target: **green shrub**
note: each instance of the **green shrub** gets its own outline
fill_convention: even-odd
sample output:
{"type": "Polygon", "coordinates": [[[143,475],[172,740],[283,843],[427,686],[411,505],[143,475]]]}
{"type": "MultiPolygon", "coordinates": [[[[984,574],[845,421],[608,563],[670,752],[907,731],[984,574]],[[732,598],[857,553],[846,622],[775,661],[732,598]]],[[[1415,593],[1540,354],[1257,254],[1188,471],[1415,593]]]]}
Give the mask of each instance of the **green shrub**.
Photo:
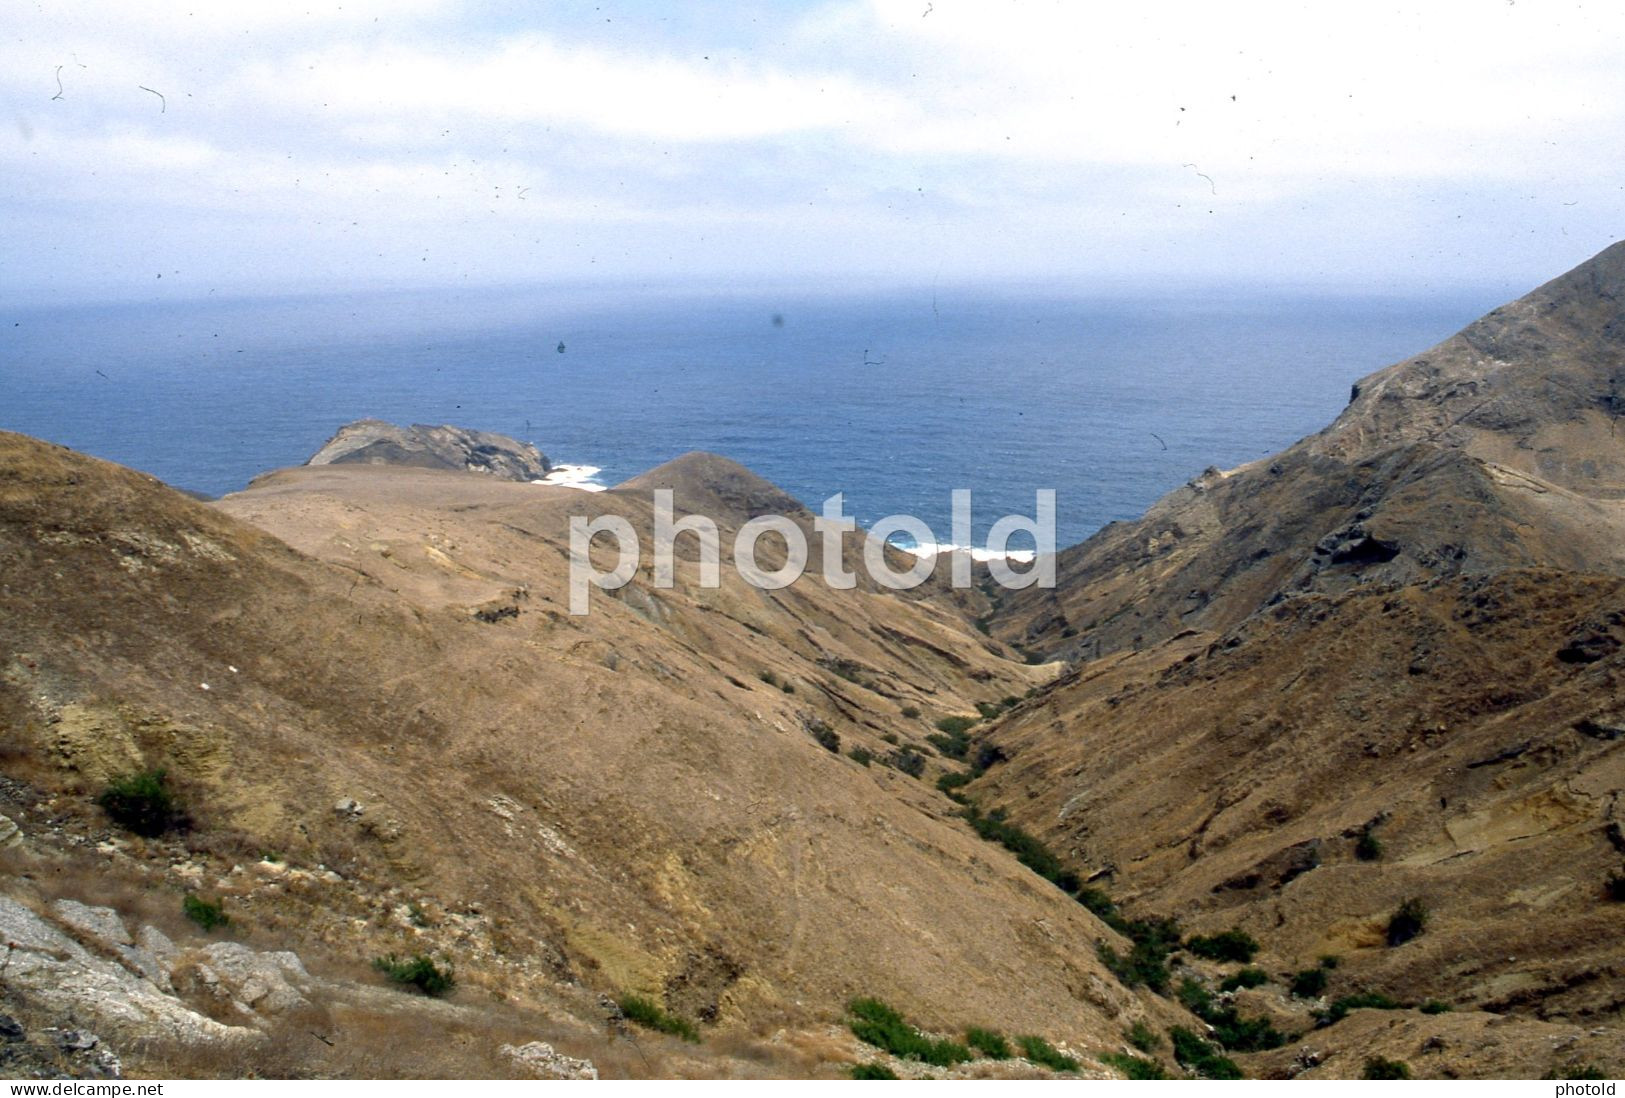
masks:
{"type": "Polygon", "coordinates": [[[872,752],[865,748],[861,747],[857,747],[851,749],[848,753],[850,758],[859,763],[865,767],[871,766],[874,756],[872,752]]]}
{"type": "Polygon", "coordinates": [[[1220,985],[1220,991],[1232,991],[1244,988],[1255,988],[1269,983],[1269,977],[1267,973],[1260,969],[1252,967],[1242,969],[1223,980],[1220,985]]]}
{"type": "Polygon", "coordinates": [[[1244,1077],[1238,1066],[1231,1060],[1221,1054],[1213,1044],[1184,1027],[1175,1027],[1169,1031],[1176,1060],[1206,1079],[1240,1079],[1244,1077]]]}
{"type": "Polygon", "coordinates": [[[796,691],[794,683],[790,681],[786,680],[780,686],[781,691],[786,694],[793,695],[796,691]]]}
{"type": "Polygon", "coordinates": [[[1142,1052],[1151,1052],[1161,1046],[1161,1039],[1155,1031],[1144,1021],[1136,1021],[1126,1033],[1126,1038],[1133,1047],[1142,1052]]]}
{"type": "Polygon", "coordinates": [[[1383,845],[1370,828],[1368,827],[1362,830],[1356,842],[1354,850],[1356,856],[1359,860],[1368,862],[1379,860],[1383,853],[1383,845]]]}
{"type": "Polygon", "coordinates": [[[1210,960],[1243,963],[1251,962],[1259,950],[1259,943],[1249,935],[1236,927],[1216,935],[1195,937],[1188,940],[1185,945],[1193,954],[1210,960]]]}
{"type": "Polygon", "coordinates": [[[940,775],[936,784],[939,790],[954,797],[964,803],[955,791],[970,783],[977,776],[971,772],[965,771],[951,771],[940,775]]]}
{"type": "Polygon", "coordinates": [[[965,733],[977,723],[977,719],[966,716],[945,716],[935,721],[935,726],[938,730],[951,736],[959,736],[965,733]]]}
{"type": "Polygon", "coordinates": [[[1116,904],[1104,890],[1093,886],[1083,886],[1075,894],[1077,901],[1109,925],[1114,925],[1113,920],[1121,922],[1116,904]]]}
{"type": "Polygon", "coordinates": [[[1286,1043],[1286,1038],[1264,1018],[1243,1018],[1234,1006],[1220,1006],[1206,988],[1194,979],[1186,978],[1179,987],[1177,997],[1181,1004],[1213,1028],[1213,1039],[1226,1049],[1247,1052],[1278,1048],[1286,1043]]]}
{"type": "Polygon", "coordinates": [[[1041,1037],[1030,1035],[1018,1037],[1017,1041],[1022,1051],[1022,1056],[1029,1061],[1058,1072],[1069,1072],[1077,1070],[1079,1066],[1078,1061],[1061,1053],[1041,1037]]]}
{"type": "Polygon", "coordinates": [[[675,1036],[690,1043],[699,1043],[700,1035],[695,1026],[686,1019],[668,1012],[653,1000],[633,994],[627,994],[617,1000],[618,1006],[627,1019],[645,1028],[675,1036]]]}
{"type": "Polygon", "coordinates": [[[824,721],[815,718],[808,724],[807,729],[810,734],[820,746],[833,753],[839,753],[840,747],[840,739],[838,733],[824,721]]]}
{"type": "Polygon", "coordinates": [[[1390,918],[1386,930],[1386,942],[1391,947],[1396,947],[1416,938],[1424,931],[1431,916],[1426,905],[1420,898],[1411,898],[1403,902],[1390,918]]]}
{"type": "Polygon", "coordinates": [[[1300,971],[1293,976],[1290,987],[1291,995],[1302,998],[1317,998],[1324,994],[1328,984],[1328,978],[1325,968],[1315,968],[1300,971]]]}
{"type": "Polygon", "coordinates": [[[1420,1005],[1419,1009],[1423,1014],[1432,1015],[1437,1015],[1452,1012],[1453,1008],[1449,1003],[1436,999],[1429,999],[1420,1005]]]}
{"type": "Polygon", "coordinates": [[[882,1002],[872,998],[859,998],[849,1004],[849,1028],[857,1038],[902,1059],[909,1059],[944,1067],[974,1059],[974,1054],[964,1045],[950,1040],[929,1038],[905,1021],[901,1014],[882,1002]]]}
{"type": "Polygon", "coordinates": [[[987,702],[984,701],[980,702],[976,702],[975,706],[982,719],[989,720],[996,718],[1002,713],[1003,708],[999,703],[987,702]]]}
{"type": "Polygon", "coordinates": [[[1328,971],[1336,970],[1340,964],[1340,956],[1333,954],[1319,956],[1318,963],[1319,967],[1328,971]]]}
{"type": "Polygon", "coordinates": [[[999,703],[1001,707],[1008,710],[1019,705],[1022,700],[1017,697],[1012,695],[1010,696],[1005,696],[999,703]]]}
{"type": "Polygon", "coordinates": [[[1160,994],[1166,991],[1170,979],[1166,959],[1179,945],[1179,928],[1174,919],[1152,918],[1129,921],[1115,915],[1105,921],[1132,940],[1133,946],[1127,957],[1120,955],[1106,943],[1097,943],[1097,957],[1128,988],[1143,985],[1160,994]]]}
{"type": "Polygon", "coordinates": [[[1365,1061],[1362,1078],[1368,1080],[1407,1080],[1412,1077],[1408,1065],[1402,1062],[1381,1057],[1372,1057],[1365,1061]]]}
{"type": "Polygon", "coordinates": [[[116,824],[140,836],[151,838],[159,837],[170,831],[184,831],[190,826],[190,821],[166,787],[166,773],[162,768],[115,777],[97,798],[97,803],[116,824]]]}
{"type": "Polygon", "coordinates": [[[399,958],[393,953],[373,959],[373,967],[394,983],[415,988],[427,996],[438,997],[449,993],[455,986],[454,974],[450,967],[441,968],[429,956],[421,954],[408,958],[399,958]]]}
{"type": "Polygon", "coordinates": [[[958,760],[964,760],[970,751],[970,741],[967,734],[961,732],[956,734],[938,733],[933,733],[926,736],[927,741],[933,745],[941,755],[958,760]]]}
{"type": "Polygon", "coordinates": [[[1349,1012],[1356,1009],[1380,1009],[1387,1010],[1402,1009],[1402,1004],[1384,994],[1375,992],[1360,992],[1335,999],[1326,1010],[1316,1012],[1316,1016],[1321,1025],[1332,1025],[1346,1017],[1349,1012]]]}
{"type": "Polygon", "coordinates": [[[1545,1078],[1551,1080],[1599,1081],[1614,1078],[1592,1064],[1585,1065],[1570,1065],[1561,1069],[1555,1069],[1547,1074],[1545,1078]]]}
{"type": "Polygon", "coordinates": [[[979,836],[985,840],[999,843],[1014,854],[1021,863],[1067,892],[1076,892],[1082,883],[1075,873],[1069,869],[1038,839],[1018,826],[1008,822],[1003,809],[995,809],[991,814],[983,814],[975,805],[969,805],[962,814],[979,836]]]}
{"type": "Polygon", "coordinates": [[[901,715],[906,719],[918,719],[921,715],[921,711],[918,707],[910,705],[905,707],[901,710],[901,715]]]}
{"type": "Polygon", "coordinates": [[[1129,1080],[1155,1080],[1167,1078],[1166,1072],[1159,1063],[1151,1059],[1124,1053],[1107,1052],[1101,1054],[1099,1058],[1105,1064],[1117,1070],[1129,1080]]]}
{"type": "Polygon", "coordinates": [[[895,769],[912,777],[919,778],[925,770],[926,762],[925,756],[916,751],[911,747],[906,746],[890,753],[885,760],[888,765],[895,769]]]}
{"type": "Polygon", "coordinates": [[[775,673],[770,670],[764,670],[758,673],[759,680],[768,685],[778,687],[779,681],[775,673]]]}
{"type": "Polygon", "coordinates": [[[850,1077],[855,1080],[895,1080],[899,1078],[890,1068],[880,1062],[866,1062],[852,1065],[850,1069],[850,1077]]]}
{"type": "Polygon", "coordinates": [[[210,931],[230,924],[230,919],[224,910],[222,900],[209,901],[193,893],[187,893],[183,899],[183,914],[191,921],[205,931],[210,931]]]}
{"type": "Polygon", "coordinates": [[[1011,1058],[1013,1054],[1011,1047],[1003,1035],[995,1031],[979,1027],[971,1027],[966,1030],[965,1039],[967,1045],[983,1054],[987,1058],[995,1060],[1003,1060],[1011,1058]]]}

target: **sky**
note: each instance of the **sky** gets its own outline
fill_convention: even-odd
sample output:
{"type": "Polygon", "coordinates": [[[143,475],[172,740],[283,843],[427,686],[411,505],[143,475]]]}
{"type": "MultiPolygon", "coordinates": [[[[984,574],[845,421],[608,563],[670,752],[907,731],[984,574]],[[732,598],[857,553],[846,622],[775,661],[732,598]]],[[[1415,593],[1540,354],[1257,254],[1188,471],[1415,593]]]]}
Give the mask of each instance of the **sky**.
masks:
{"type": "Polygon", "coordinates": [[[1603,249],[1625,225],[1625,5],[1504,0],[1356,5],[962,0],[628,3],[384,0],[225,3],[215,0],[11,1],[0,31],[0,297],[27,302],[532,283],[896,286],[989,281],[1089,289],[1232,284],[1398,293],[1477,284],[1521,292],[1603,249]]]}

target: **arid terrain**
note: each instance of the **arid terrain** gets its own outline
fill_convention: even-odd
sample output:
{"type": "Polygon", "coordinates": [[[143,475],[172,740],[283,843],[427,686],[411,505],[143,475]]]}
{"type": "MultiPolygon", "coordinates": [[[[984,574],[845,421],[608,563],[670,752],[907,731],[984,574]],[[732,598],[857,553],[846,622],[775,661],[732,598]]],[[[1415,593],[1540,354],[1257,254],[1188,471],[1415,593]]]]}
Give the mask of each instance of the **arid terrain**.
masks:
{"type": "Polygon", "coordinates": [[[454,431],[478,461],[412,458],[368,423],[364,457],[279,471],[207,504],[134,472],[20,435],[0,434],[0,1005],[0,1074],[570,1076],[641,1076],[838,1076],[869,1062],[901,1075],[1189,1075],[1490,1077],[1625,1073],[1625,702],[1625,440],[1614,437],[1625,378],[1625,245],[1619,245],[1431,350],[1360,381],[1337,422],[1272,459],[1202,477],[1061,556],[1056,590],[826,588],[814,573],[784,591],[756,590],[725,565],[720,589],[704,588],[687,538],[670,591],[645,567],[583,617],[567,614],[568,517],[620,515],[648,542],[655,487],[722,525],[725,564],[734,529],[763,513],[812,522],[803,505],[724,457],[691,453],[601,494],[525,482],[547,459],[454,431]],[[105,793],[158,770],[173,803],[145,836],[120,818],[105,793]],[[876,1036],[849,1007],[878,999],[965,1057],[876,1036]],[[374,962],[422,957],[457,980],[438,997],[394,985],[374,962]],[[650,1004],[694,1041],[619,1017],[628,1000],[650,1004]],[[966,1029],[1004,1034],[1014,1057],[966,1029]]]}

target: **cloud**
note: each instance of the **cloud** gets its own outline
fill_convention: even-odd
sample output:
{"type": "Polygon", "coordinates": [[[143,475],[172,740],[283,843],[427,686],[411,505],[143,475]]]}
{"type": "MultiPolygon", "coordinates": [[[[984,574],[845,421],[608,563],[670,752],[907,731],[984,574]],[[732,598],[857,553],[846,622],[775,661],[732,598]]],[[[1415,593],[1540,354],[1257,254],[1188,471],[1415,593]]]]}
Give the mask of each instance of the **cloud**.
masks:
{"type": "MultiPolygon", "coordinates": [[[[231,274],[190,223],[254,225],[235,255],[240,277],[288,278],[288,269],[248,258],[256,239],[281,256],[289,239],[318,254],[340,230],[431,241],[462,253],[500,255],[511,278],[540,277],[577,261],[620,271],[839,270],[854,263],[901,278],[942,273],[1231,270],[1237,261],[1374,273],[1385,250],[1433,261],[1422,237],[1458,239],[1465,214],[1491,256],[1534,226],[1554,253],[1566,231],[1606,244],[1622,206],[1609,151],[1625,139],[1625,9],[1448,1],[1350,12],[1318,5],[984,3],[961,0],[848,0],[809,7],[550,5],[519,16],[445,0],[291,4],[71,3],[21,10],[0,50],[0,90],[17,124],[0,132],[1,199],[9,216],[113,226],[142,222],[141,246],[183,249],[231,274]]],[[[395,276],[369,253],[336,250],[358,280],[395,276]]],[[[58,244],[52,255],[65,274],[92,255],[88,244],[58,244]]]]}

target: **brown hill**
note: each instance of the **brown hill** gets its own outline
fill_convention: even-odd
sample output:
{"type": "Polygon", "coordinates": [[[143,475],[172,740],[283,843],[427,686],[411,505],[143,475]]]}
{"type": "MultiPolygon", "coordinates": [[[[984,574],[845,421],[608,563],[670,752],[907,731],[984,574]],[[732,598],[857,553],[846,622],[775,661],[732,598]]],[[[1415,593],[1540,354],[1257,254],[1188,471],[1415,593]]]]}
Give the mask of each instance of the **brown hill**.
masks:
{"type": "MultiPolygon", "coordinates": [[[[629,490],[594,494],[409,468],[331,465],[282,471],[209,508],[132,472],[15,435],[0,435],[0,621],[0,723],[7,727],[7,811],[48,866],[52,837],[104,839],[102,874],[141,882],[108,898],[123,908],[204,884],[264,944],[357,963],[383,952],[431,951],[456,961],[465,999],[585,1026],[577,988],[650,995],[677,1013],[746,1042],[783,1028],[819,1054],[755,1053],[782,1072],[832,1073],[858,1053],[849,1036],[821,1036],[853,995],[880,995],[928,1026],[993,1025],[1088,1049],[1113,1046],[1127,1023],[1172,1009],[1116,985],[1095,960],[1091,943],[1109,932],[1083,908],[968,830],[930,783],[943,765],[923,742],[929,719],[1027,689],[1049,674],[1001,657],[955,613],[927,601],[805,584],[781,593],[748,589],[728,570],[722,590],[702,590],[685,562],[674,591],[651,589],[645,575],[580,618],[564,613],[567,515],[614,511],[648,534],[649,499],[629,490]],[[164,767],[196,823],[191,834],[155,841],[109,831],[92,798],[113,776],[164,767]],[[270,850],[300,886],[252,868],[270,850]],[[920,780],[885,764],[901,751],[920,760],[920,780]]],[[[85,898],[37,867],[17,881],[26,899],[85,898]]],[[[632,1067],[626,1070],[729,1073],[725,1055],[632,1067]]]]}
{"type": "MultiPolygon", "coordinates": [[[[1614,394],[1625,344],[1625,246],[1618,246],[1421,356],[1365,379],[1336,423],[1275,458],[1204,478],[1162,500],[1142,521],[1109,528],[1062,558],[1060,586],[1046,599],[1021,592],[999,609],[996,632],[1086,659],[984,735],[984,756],[995,763],[968,793],[1039,835],[1131,913],[1173,915],[1199,933],[1239,927],[1257,940],[1268,983],[1237,1001],[1305,1035],[1287,1051],[1243,1057],[1251,1070],[1271,1074],[1356,1074],[1369,1053],[1401,1058],[1425,1075],[1562,1074],[1590,1062],[1618,1074],[1625,968],[1616,928],[1625,887],[1625,716],[1618,701],[1625,643],[1619,492],[1625,443],[1613,439],[1614,394]],[[1309,1031],[1312,1010],[1357,992],[1457,1009],[1448,1025],[1406,1010],[1309,1031]],[[1313,1000],[1291,996],[1285,988],[1326,954],[1342,959],[1313,1000]],[[1428,912],[1423,934],[1396,942],[1389,921],[1411,899],[1428,912]]],[[[1197,965],[1190,975],[1208,981],[1225,971],[1197,965]]]]}

